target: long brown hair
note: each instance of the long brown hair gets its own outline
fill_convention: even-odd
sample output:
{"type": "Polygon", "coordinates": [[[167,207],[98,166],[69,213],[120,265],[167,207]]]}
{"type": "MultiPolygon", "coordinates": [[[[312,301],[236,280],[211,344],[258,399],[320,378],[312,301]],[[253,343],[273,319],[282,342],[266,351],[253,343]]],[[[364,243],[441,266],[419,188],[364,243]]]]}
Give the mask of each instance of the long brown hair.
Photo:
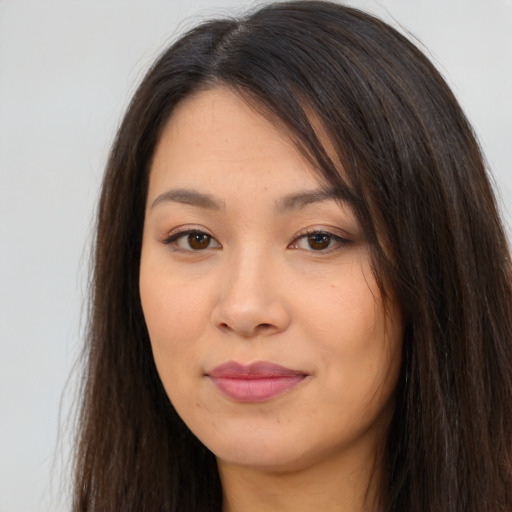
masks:
{"type": "Polygon", "coordinates": [[[270,4],[239,20],[224,19],[207,22],[189,32],[162,54],[143,80],[130,105],[115,140],[105,174],[99,207],[86,366],[76,458],[75,511],[220,511],[222,494],[214,455],[199,442],[178,417],[166,395],[155,368],[139,297],[138,276],[149,167],[162,127],[178,102],[198,90],[221,85],[231,88],[288,127],[299,148],[312,160],[323,178],[349,196],[369,242],[374,270],[384,293],[391,288],[402,309],[405,326],[402,367],[390,435],[385,448],[385,477],[381,484],[380,501],[382,512],[495,512],[509,510],[512,505],[512,278],[510,255],[479,147],[469,124],[445,82],[424,55],[403,36],[378,19],[357,10],[329,2],[303,1],[270,4]],[[329,139],[329,150],[321,140],[318,124],[329,139]]]}

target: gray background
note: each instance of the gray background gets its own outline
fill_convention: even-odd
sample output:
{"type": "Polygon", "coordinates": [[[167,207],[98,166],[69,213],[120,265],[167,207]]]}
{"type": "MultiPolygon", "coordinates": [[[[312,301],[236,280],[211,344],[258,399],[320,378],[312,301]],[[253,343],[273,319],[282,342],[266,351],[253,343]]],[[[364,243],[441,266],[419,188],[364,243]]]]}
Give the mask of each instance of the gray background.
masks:
{"type": "MultiPolygon", "coordinates": [[[[123,110],[150,62],[169,41],[204,17],[241,10],[252,3],[222,0],[181,1],[47,1],[0,0],[0,439],[0,511],[63,511],[69,508],[66,486],[70,472],[67,462],[71,443],[69,417],[73,408],[76,377],[73,366],[78,357],[83,331],[94,207],[107,152],[123,110]]],[[[471,119],[494,172],[507,223],[511,224],[512,196],[512,151],[510,123],[512,119],[512,0],[384,0],[351,2],[411,31],[429,50],[429,54],[448,81],[471,119]]]]}

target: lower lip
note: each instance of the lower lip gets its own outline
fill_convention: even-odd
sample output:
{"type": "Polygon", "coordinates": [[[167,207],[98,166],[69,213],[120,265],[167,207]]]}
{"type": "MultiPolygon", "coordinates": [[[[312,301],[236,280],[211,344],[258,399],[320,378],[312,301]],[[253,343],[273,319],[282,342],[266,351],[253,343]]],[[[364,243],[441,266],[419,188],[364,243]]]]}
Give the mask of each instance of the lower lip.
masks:
{"type": "Polygon", "coordinates": [[[282,394],[290,390],[299,384],[305,378],[305,374],[295,376],[278,376],[255,378],[239,378],[217,377],[211,377],[212,382],[221,393],[232,399],[242,402],[261,402],[269,400],[282,394]]]}

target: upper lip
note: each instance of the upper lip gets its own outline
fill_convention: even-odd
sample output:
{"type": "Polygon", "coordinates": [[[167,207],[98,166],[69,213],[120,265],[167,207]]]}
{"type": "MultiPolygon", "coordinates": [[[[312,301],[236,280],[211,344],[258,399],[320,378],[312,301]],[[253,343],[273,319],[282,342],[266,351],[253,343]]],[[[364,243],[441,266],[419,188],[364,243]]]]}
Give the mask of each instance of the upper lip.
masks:
{"type": "Polygon", "coordinates": [[[221,364],[208,373],[211,378],[242,379],[253,379],[294,377],[305,376],[305,372],[284,367],[274,363],[264,361],[252,363],[248,365],[244,365],[236,362],[231,361],[221,364]]]}

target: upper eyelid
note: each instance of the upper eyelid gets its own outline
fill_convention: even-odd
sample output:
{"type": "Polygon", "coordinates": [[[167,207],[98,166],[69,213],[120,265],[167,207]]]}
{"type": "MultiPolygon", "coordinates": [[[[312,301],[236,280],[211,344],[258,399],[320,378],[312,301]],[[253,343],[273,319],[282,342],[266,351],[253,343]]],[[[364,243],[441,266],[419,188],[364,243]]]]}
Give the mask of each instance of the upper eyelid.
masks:
{"type": "Polygon", "coordinates": [[[173,229],[167,232],[166,233],[163,238],[164,241],[169,239],[175,236],[188,234],[191,233],[202,233],[216,239],[209,230],[207,230],[204,226],[196,225],[184,225],[186,226],[181,226],[173,229]]]}
{"type": "Polygon", "coordinates": [[[310,226],[312,227],[305,228],[301,230],[295,234],[294,239],[295,240],[304,236],[315,234],[322,234],[329,235],[333,237],[349,241],[353,238],[351,235],[340,228],[329,227],[315,226],[310,226]]]}

